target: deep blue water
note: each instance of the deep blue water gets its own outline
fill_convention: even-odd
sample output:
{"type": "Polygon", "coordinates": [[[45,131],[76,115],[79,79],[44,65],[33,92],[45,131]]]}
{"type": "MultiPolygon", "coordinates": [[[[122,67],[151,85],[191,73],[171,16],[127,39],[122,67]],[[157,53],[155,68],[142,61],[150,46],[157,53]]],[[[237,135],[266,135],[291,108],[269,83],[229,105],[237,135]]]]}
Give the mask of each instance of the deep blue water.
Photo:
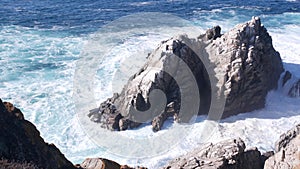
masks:
{"type": "MultiPolygon", "coordinates": [[[[170,13],[188,20],[193,19],[196,11],[209,11],[226,7],[224,13],[228,13],[228,10],[238,7],[242,9],[235,14],[236,15],[246,16],[259,15],[281,14],[287,12],[300,12],[300,1],[270,0],[258,0],[254,1],[244,0],[229,0],[219,1],[215,0],[209,1],[168,0],[152,1],[146,1],[128,0],[123,2],[115,0],[110,1],[98,0],[85,0],[81,1],[71,0],[62,1],[58,0],[45,0],[41,1],[37,0],[2,0],[0,3],[0,26],[15,25],[32,28],[36,28],[51,29],[55,28],[59,30],[63,30],[76,35],[95,31],[105,24],[120,17],[139,12],[161,12],[170,13]]],[[[230,14],[221,17],[224,19],[231,17],[231,15],[230,14]]]]}

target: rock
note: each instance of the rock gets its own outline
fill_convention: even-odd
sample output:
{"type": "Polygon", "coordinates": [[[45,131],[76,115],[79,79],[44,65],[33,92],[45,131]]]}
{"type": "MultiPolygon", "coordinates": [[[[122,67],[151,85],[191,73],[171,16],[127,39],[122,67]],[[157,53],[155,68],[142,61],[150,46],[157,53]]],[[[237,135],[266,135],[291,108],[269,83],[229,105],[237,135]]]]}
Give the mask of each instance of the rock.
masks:
{"type": "Polygon", "coordinates": [[[295,138],[299,135],[300,135],[300,124],[297,125],[290,130],[280,136],[279,140],[276,141],[275,146],[275,151],[278,152],[283,148],[284,148],[295,138]]]}
{"type": "Polygon", "coordinates": [[[264,167],[266,169],[293,169],[300,168],[300,124],[299,124],[293,128],[280,136],[280,139],[276,142],[275,147],[275,151],[276,151],[275,155],[274,155],[266,160],[264,167]]]}
{"type": "Polygon", "coordinates": [[[272,156],[274,155],[274,151],[268,151],[264,153],[263,153],[261,157],[261,162],[264,166],[266,160],[272,156]]]}
{"type": "Polygon", "coordinates": [[[174,102],[172,102],[167,105],[166,111],[165,111],[161,114],[155,117],[152,121],[152,128],[154,132],[159,131],[162,127],[164,122],[167,118],[172,116],[174,117],[174,121],[178,121],[178,117],[176,120],[176,116],[177,117],[174,105],[174,102]]]}
{"type": "Polygon", "coordinates": [[[64,156],[58,149],[55,145],[51,144],[45,143],[39,132],[33,124],[28,121],[24,119],[22,112],[17,108],[16,108],[10,103],[3,103],[0,98],[0,157],[10,161],[25,163],[30,163],[38,168],[51,169],[71,169],[75,168],[71,162],[67,160],[64,156]]]}
{"type": "Polygon", "coordinates": [[[296,82],[295,82],[289,91],[288,95],[291,97],[300,97],[300,79],[296,82]]]}
{"type": "Polygon", "coordinates": [[[96,109],[90,111],[89,115],[88,115],[92,121],[96,122],[101,124],[101,127],[106,128],[112,130],[120,130],[119,123],[119,121],[122,117],[122,115],[117,111],[115,106],[112,102],[111,99],[107,99],[105,102],[101,103],[100,107],[96,109]]]}
{"type": "MultiPolygon", "coordinates": [[[[283,65],[279,53],[275,51],[272,44],[272,40],[266,29],[262,26],[259,17],[253,17],[251,21],[237,26],[232,30],[214,41],[210,46],[217,46],[218,50],[212,50],[212,63],[218,63],[217,67],[222,68],[222,66],[227,67],[225,75],[225,81],[224,85],[225,89],[226,101],[223,117],[234,115],[245,112],[248,112],[265,107],[265,99],[268,91],[277,88],[277,83],[279,79],[280,75],[283,71],[283,65]]],[[[217,73],[221,76],[223,74],[217,73]]]]}
{"type": "Polygon", "coordinates": [[[24,116],[22,112],[20,111],[21,110],[15,107],[14,106],[12,103],[7,102],[3,102],[3,103],[5,106],[7,111],[17,117],[18,119],[23,120],[24,120],[24,116]]]}
{"type": "Polygon", "coordinates": [[[80,165],[82,168],[83,169],[120,169],[121,166],[117,163],[113,161],[107,159],[101,158],[88,158],[84,160],[80,165]]]}
{"type": "Polygon", "coordinates": [[[131,167],[127,165],[121,165],[113,161],[107,159],[101,158],[88,158],[84,160],[79,166],[80,169],[148,169],[144,167],[131,167]]]}
{"type": "Polygon", "coordinates": [[[300,78],[296,77],[297,76],[292,75],[292,73],[288,71],[287,70],[284,74],[282,79],[281,80],[283,89],[285,89],[283,90],[288,92],[286,93],[284,94],[286,94],[290,97],[300,97],[300,78]]]}
{"type": "Polygon", "coordinates": [[[282,81],[282,86],[281,87],[285,86],[286,83],[292,78],[292,74],[288,71],[287,70],[284,74],[282,81]]]}
{"type": "Polygon", "coordinates": [[[140,166],[136,167],[130,167],[126,165],[123,165],[119,168],[122,169],[148,169],[144,167],[138,167],[140,166]]]}
{"type": "Polygon", "coordinates": [[[207,30],[205,34],[203,35],[201,35],[197,38],[201,38],[205,37],[207,41],[208,40],[214,40],[220,37],[221,37],[221,28],[220,26],[216,26],[212,28],[207,30]]]}
{"type": "Polygon", "coordinates": [[[163,168],[166,169],[176,169],[181,168],[190,169],[194,168],[217,169],[263,169],[263,164],[261,160],[261,155],[257,148],[246,150],[244,149],[246,148],[244,142],[240,139],[233,139],[229,140],[214,144],[210,144],[196,149],[195,150],[173,160],[163,168]]]}
{"type": "Polygon", "coordinates": [[[188,123],[195,115],[208,114],[210,110],[216,109],[215,113],[209,115],[209,119],[216,120],[241,113],[248,112],[265,107],[265,99],[268,91],[277,88],[277,83],[281,73],[283,72],[283,66],[279,53],[275,51],[272,44],[272,40],[266,29],[261,24],[259,17],[253,17],[251,21],[238,25],[228,32],[221,35],[221,28],[217,26],[207,31],[206,34],[198,36],[197,38],[190,38],[186,35],[179,35],[163,42],[147,57],[147,61],[140,71],[133,75],[123,89],[121,93],[115,95],[111,98],[101,104],[99,108],[91,111],[89,115],[92,121],[100,123],[100,126],[112,130],[124,130],[137,127],[142,123],[152,122],[153,131],[157,131],[161,129],[166,119],[173,116],[176,121],[184,123],[188,123]],[[222,103],[222,98],[226,98],[225,103],[222,103]],[[172,104],[171,108],[166,105],[172,104]]]}

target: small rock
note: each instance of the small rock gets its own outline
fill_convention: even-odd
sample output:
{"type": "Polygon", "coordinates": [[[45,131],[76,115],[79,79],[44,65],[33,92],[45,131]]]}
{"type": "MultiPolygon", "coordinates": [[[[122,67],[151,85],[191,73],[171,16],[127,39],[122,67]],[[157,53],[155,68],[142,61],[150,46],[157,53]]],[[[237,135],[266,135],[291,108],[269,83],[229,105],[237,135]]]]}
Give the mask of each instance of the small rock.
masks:
{"type": "Polygon", "coordinates": [[[107,159],[101,158],[88,158],[84,160],[80,165],[83,169],[120,169],[121,166],[117,163],[113,161],[107,159]]]}

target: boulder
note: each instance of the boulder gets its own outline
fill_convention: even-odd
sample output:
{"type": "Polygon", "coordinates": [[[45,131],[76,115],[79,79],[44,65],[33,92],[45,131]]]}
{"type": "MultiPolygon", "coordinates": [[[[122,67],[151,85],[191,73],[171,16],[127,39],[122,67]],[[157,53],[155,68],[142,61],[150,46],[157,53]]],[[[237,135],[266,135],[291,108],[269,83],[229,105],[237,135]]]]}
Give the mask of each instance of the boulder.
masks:
{"type": "Polygon", "coordinates": [[[101,158],[88,158],[84,160],[80,165],[81,168],[84,169],[120,169],[121,166],[117,163],[113,161],[107,159],[101,158]]]}
{"type": "Polygon", "coordinates": [[[280,139],[276,142],[275,147],[275,154],[266,160],[264,167],[266,169],[299,169],[300,167],[300,124],[299,124],[293,128],[280,136],[280,139]]]}
{"type": "Polygon", "coordinates": [[[79,165],[78,166],[79,169],[148,169],[144,167],[131,167],[127,165],[121,165],[113,161],[107,159],[101,158],[87,158],[79,165]]]}
{"type": "Polygon", "coordinates": [[[138,167],[140,166],[136,167],[130,167],[126,165],[123,165],[119,168],[122,169],[148,169],[145,167],[138,167]]]}
{"type": "Polygon", "coordinates": [[[207,31],[206,33],[195,38],[188,37],[187,35],[179,35],[163,42],[147,57],[147,61],[140,71],[132,76],[121,92],[108,99],[97,108],[90,111],[89,116],[92,121],[99,123],[101,127],[113,130],[124,130],[137,127],[141,124],[147,122],[151,122],[155,132],[162,128],[164,121],[170,117],[179,122],[188,123],[195,115],[208,114],[210,119],[215,120],[237,114],[251,111],[265,107],[265,99],[268,91],[277,88],[277,83],[281,73],[283,72],[283,65],[279,54],[273,47],[271,38],[266,29],[261,23],[259,17],[253,17],[251,21],[238,25],[228,32],[221,35],[221,28],[217,26],[207,31]],[[208,112],[215,109],[214,114],[208,112]]]}
{"type": "Polygon", "coordinates": [[[65,158],[65,157],[54,144],[45,143],[39,132],[34,125],[30,122],[24,119],[22,112],[12,104],[7,102],[3,103],[0,98],[0,157],[8,161],[10,165],[19,165],[30,168],[58,169],[71,169],[75,168],[72,163],[65,158]]]}
{"type": "Polygon", "coordinates": [[[227,140],[214,144],[209,144],[205,146],[196,149],[192,151],[169,162],[163,169],[176,169],[181,168],[190,169],[194,168],[217,169],[263,169],[263,163],[261,154],[256,148],[248,149],[247,151],[244,142],[240,139],[230,139],[232,140],[227,140]]]}

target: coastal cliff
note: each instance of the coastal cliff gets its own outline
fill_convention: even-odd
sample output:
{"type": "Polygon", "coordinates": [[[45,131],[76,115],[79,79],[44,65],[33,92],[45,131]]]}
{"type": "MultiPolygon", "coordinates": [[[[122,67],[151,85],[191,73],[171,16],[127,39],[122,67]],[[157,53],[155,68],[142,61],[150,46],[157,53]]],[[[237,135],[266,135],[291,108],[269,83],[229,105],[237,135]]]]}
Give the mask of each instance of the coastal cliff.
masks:
{"type": "Polygon", "coordinates": [[[24,119],[22,112],[17,108],[13,106],[13,104],[6,102],[3,103],[0,98],[0,157],[9,161],[21,162],[26,162],[32,164],[38,168],[51,169],[73,169],[75,168],[71,162],[65,158],[65,157],[54,144],[50,144],[46,143],[40,135],[40,133],[32,123],[24,119]]]}

